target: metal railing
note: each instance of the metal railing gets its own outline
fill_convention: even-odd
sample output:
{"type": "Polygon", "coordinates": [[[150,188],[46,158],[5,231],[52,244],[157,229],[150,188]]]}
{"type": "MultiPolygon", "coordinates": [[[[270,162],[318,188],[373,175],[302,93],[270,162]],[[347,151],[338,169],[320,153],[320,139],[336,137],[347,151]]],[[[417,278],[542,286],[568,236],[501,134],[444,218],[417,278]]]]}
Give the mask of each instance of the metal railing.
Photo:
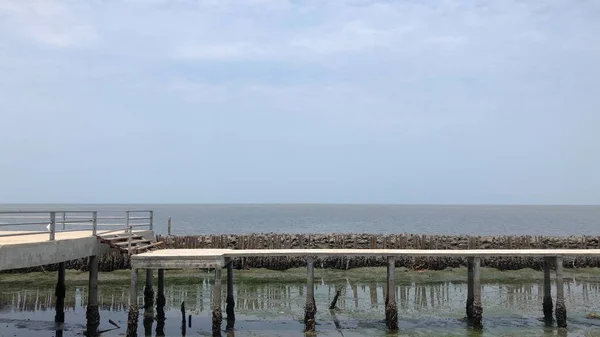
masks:
{"type": "Polygon", "coordinates": [[[75,211],[71,210],[62,211],[0,211],[0,238],[7,237],[42,234],[48,234],[50,241],[56,240],[56,233],[83,231],[91,231],[91,236],[96,236],[100,230],[102,234],[118,232],[127,232],[130,236],[130,242],[134,228],[145,228],[149,230],[153,230],[154,220],[154,212],[150,210],[102,211],[88,210],[75,211]],[[109,230],[103,230],[103,228],[109,228],[109,230]],[[28,229],[34,227],[33,231],[28,229]]]}

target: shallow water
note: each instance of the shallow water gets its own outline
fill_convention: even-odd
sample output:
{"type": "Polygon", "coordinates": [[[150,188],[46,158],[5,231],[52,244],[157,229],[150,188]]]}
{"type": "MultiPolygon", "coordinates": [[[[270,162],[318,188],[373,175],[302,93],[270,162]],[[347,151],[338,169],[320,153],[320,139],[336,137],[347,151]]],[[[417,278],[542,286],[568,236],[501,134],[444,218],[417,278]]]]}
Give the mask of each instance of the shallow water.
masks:
{"type": "MultiPolygon", "coordinates": [[[[363,275],[353,280],[351,271],[337,275],[322,273],[316,280],[315,298],[317,303],[317,336],[385,336],[389,335],[420,336],[600,336],[600,320],[586,318],[587,313],[600,311],[600,278],[595,274],[581,274],[565,279],[565,298],[568,311],[568,333],[542,323],[542,284],[539,280],[527,281],[488,281],[483,284],[482,299],[484,310],[484,330],[479,332],[469,329],[463,319],[465,315],[466,283],[454,279],[450,281],[414,282],[416,272],[400,272],[398,276],[397,295],[400,331],[396,334],[387,333],[384,320],[384,269],[378,269],[370,281],[363,275]],[[327,309],[335,293],[336,286],[343,289],[336,308],[333,312],[327,309]]],[[[236,315],[235,332],[222,335],[271,337],[280,336],[303,336],[303,309],[306,289],[304,283],[280,277],[280,281],[258,282],[239,277],[234,288],[236,303],[236,315]]],[[[54,287],[49,285],[29,286],[9,285],[3,284],[0,293],[0,336],[54,336],[54,287]]],[[[205,272],[192,278],[166,279],[165,336],[182,336],[182,316],[180,310],[181,303],[185,300],[186,314],[186,336],[211,336],[210,304],[212,276],[205,272]],[[187,315],[191,315],[191,327],[187,327],[187,315]]],[[[110,318],[122,327],[106,332],[102,336],[121,336],[125,333],[129,295],[128,281],[100,285],[99,294],[101,321],[100,330],[111,329],[110,318]]],[[[87,291],[85,285],[74,285],[67,288],[65,332],[62,336],[82,336],[84,332],[87,291]]],[[[143,324],[143,310],[140,310],[138,336],[156,336],[157,322],[146,328],[143,324]]],[[[142,306],[143,295],[140,290],[139,302],[142,306]]]]}

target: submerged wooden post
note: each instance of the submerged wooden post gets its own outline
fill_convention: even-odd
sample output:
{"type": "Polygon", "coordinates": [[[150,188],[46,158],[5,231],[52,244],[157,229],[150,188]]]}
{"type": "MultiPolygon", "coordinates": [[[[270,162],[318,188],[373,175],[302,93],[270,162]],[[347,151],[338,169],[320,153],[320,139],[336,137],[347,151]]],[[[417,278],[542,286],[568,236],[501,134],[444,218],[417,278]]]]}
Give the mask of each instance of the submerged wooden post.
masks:
{"type": "Polygon", "coordinates": [[[156,319],[157,323],[156,330],[156,337],[162,336],[160,337],[165,336],[164,328],[165,322],[165,316],[164,307],[166,303],[164,292],[164,269],[158,269],[158,281],[156,301],[157,316],[156,319]]]}
{"type": "Polygon", "coordinates": [[[227,266],[227,288],[226,307],[227,321],[226,330],[229,331],[234,329],[235,319],[235,314],[234,310],[235,306],[233,284],[233,262],[231,258],[226,258],[225,262],[227,266]]]}
{"type": "Polygon", "coordinates": [[[564,301],[564,290],[563,283],[564,285],[563,274],[563,259],[561,256],[557,256],[555,260],[556,280],[556,304],[555,311],[557,326],[560,328],[567,328],[567,318],[566,307],[564,301]]]}
{"type": "Polygon", "coordinates": [[[89,257],[88,263],[89,275],[89,280],[88,284],[89,288],[88,293],[88,301],[86,313],[86,324],[87,336],[94,336],[98,334],[98,327],[100,322],[100,318],[98,304],[98,257],[94,255],[89,257]]]}
{"type": "Polygon", "coordinates": [[[215,277],[213,289],[212,322],[212,328],[213,336],[220,336],[222,320],[221,301],[221,267],[215,267],[215,277]]]}
{"type": "Polygon", "coordinates": [[[395,256],[387,256],[387,294],[385,311],[386,313],[386,324],[389,330],[394,331],[398,331],[398,314],[396,300],[395,268],[395,256]]]}
{"type": "Polygon", "coordinates": [[[182,337],[185,337],[186,335],[186,327],[185,308],[185,302],[184,300],[181,304],[181,316],[182,314],[181,329],[182,337]]]}
{"type": "Polygon", "coordinates": [[[551,288],[550,269],[552,258],[545,257],[543,265],[544,276],[543,293],[544,293],[543,298],[543,307],[544,319],[546,323],[553,323],[553,303],[551,295],[551,288]]]}
{"type": "Polygon", "coordinates": [[[473,260],[473,306],[472,311],[473,323],[473,327],[477,329],[483,329],[482,318],[482,314],[483,312],[481,298],[480,272],[480,257],[474,257],[473,260]]]}
{"type": "Polygon", "coordinates": [[[65,278],[65,262],[60,262],[58,266],[58,273],[57,283],[55,288],[56,304],[56,310],[55,319],[56,327],[57,331],[62,331],[65,317],[64,310],[64,305],[66,293],[65,278]]]}
{"type": "Polygon", "coordinates": [[[308,255],[307,260],[307,289],[306,296],[305,315],[304,319],[305,327],[305,332],[315,332],[315,316],[317,310],[314,297],[314,257],[308,255]]]}
{"type": "Polygon", "coordinates": [[[467,291],[466,312],[468,325],[473,325],[473,311],[474,293],[473,275],[474,277],[473,270],[473,257],[468,257],[467,260],[468,279],[467,280],[467,291]]]}
{"type": "Polygon", "coordinates": [[[131,270],[130,297],[130,305],[128,317],[127,328],[127,337],[137,337],[138,315],[137,290],[138,270],[133,268],[131,270]]]}

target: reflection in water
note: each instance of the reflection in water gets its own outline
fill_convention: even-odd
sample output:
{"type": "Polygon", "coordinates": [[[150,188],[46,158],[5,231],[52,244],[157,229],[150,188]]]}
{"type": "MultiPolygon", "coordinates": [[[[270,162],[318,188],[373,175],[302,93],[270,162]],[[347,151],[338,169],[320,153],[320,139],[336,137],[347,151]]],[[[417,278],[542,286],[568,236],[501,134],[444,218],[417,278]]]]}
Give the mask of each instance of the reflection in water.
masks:
{"type": "MultiPolygon", "coordinates": [[[[385,335],[384,314],[385,290],[382,282],[317,282],[315,291],[319,336],[335,336],[342,332],[344,336],[373,335],[385,335]],[[336,288],[342,289],[334,311],[326,309],[336,293],[336,288]]],[[[236,329],[228,329],[224,326],[227,336],[244,335],[244,331],[261,331],[257,336],[301,335],[302,329],[301,319],[305,301],[305,285],[301,283],[237,283],[234,288],[235,299],[236,329]]],[[[421,335],[433,335],[440,334],[462,336],[473,334],[461,320],[465,314],[466,284],[453,282],[422,283],[398,282],[396,292],[402,334],[421,335]]],[[[544,328],[544,323],[538,319],[542,317],[543,283],[537,282],[502,284],[484,284],[482,291],[484,307],[485,335],[498,336],[514,335],[537,336],[541,334],[566,336],[566,331],[559,331],[553,327],[544,328]]],[[[156,299],[156,307],[146,308],[143,312],[144,318],[142,322],[144,336],[187,335],[210,335],[210,322],[211,278],[191,279],[188,284],[170,284],[166,279],[165,300],[156,299]]],[[[53,321],[55,299],[53,286],[24,289],[3,289],[0,293],[0,322],[20,320],[23,312],[34,321],[53,321]]],[[[584,317],[589,311],[599,311],[595,303],[600,303],[600,284],[571,278],[565,281],[565,299],[568,309],[569,329],[573,331],[600,328],[600,323],[584,317]]],[[[101,313],[101,330],[106,331],[108,319],[124,321],[129,303],[128,286],[99,287],[99,306],[101,313]]],[[[87,287],[67,287],[65,302],[66,321],[64,330],[55,326],[56,336],[80,336],[82,332],[68,327],[84,321],[87,302],[87,287]]],[[[118,336],[124,329],[104,333],[103,336],[118,336]]],[[[139,303],[143,301],[143,294],[139,294],[139,303]]],[[[22,330],[16,335],[25,335],[22,330]]],[[[223,300],[227,292],[223,289],[223,300]]]]}

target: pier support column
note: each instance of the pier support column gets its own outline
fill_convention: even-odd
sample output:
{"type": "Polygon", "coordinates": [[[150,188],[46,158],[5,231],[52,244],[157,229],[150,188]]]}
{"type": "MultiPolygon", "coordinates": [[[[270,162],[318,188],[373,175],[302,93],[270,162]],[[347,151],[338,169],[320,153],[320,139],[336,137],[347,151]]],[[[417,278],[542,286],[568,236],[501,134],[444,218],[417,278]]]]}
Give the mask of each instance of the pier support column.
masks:
{"type": "Polygon", "coordinates": [[[152,336],[152,325],[154,321],[154,307],[153,309],[154,301],[153,278],[153,269],[146,269],[146,274],[144,292],[144,317],[143,322],[145,333],[144,331],[145,336],[152,336]]]}
{"type": "Polygon", "coordinates": [[[396,295],[395,272],[395,256],[387,256],[387,294],[385,306],[386,320],[386,324],[389,330],[394,331],[398,331],[398,313],[396,301],[396,295]]]}
{"type": "Polygon", "coordinates": [[[472,326],[477,329],[483,329],[482,316],[483,312],[481,298],[480,270],[480,257],[473,257],[473,281],[472,279],[473,287],[473,292],[472,321],[472,326]]]}
{"type": "Polygon", "coordinates": [[[555,311],[557,326],[560,328],[567,328],[567,318],[566,307],[564,301],[564,289],[563,285],[564,281],[563,276],[563,259],[561,256],[557,256],[555,261],[556,279],[556,304],[555,311]]]}
{"type": "Polygon", "coordinates": [[[234,329],[235,319],[235,314],[234,310],[235,306],[233,284],[233,260],[230,258],[226,258],[225,262],[227,267],[227,290],[226,305],[227,323],[226,330],[229,331],[234,329]]]}
{"type": "Polygon", "coordinates": [[[147,269],[146,272],[145,284],[144,293],[144,307],[146,310],[149,309],[153,309],[154,301],[153,279],[153,270],[151,269],[147,269]]]}
{"type": "Polygon", "coordinates": [[[213,336],[221,336],[222,313],[221,304],[222,304],[221,297],[221,267],[217,267],[215,270],[215,277],[213,289],[213,294],[212,317],[212,328],[213,336]]]}
{"type": "Polygon", "coordinates": [[[467,294],[466,309],[466,313],[468,325],[472,325],[473,321],[473,315],[474,289],[473,278],[474,280],[473,267],[473,258],[468,256],[467,261],[467,269],[468,273],[467,286],[467,294]]]}
{"type": "Polygon", "coordinates": [[[553,303],[551,295],[551,288],[550,269],[552,261],[552,258],[545,257],[543,265],[544,276],[543,293],[544,293],[543,298],[543,307],[544,319],[547,324],[551,324],[553,321],[553,303]]]}
{"type": "Polygon", "coordinates": [[[138,275],[138,270],[132,268],[131,271],[130,297],[130,305],[128,317],[127,328],[127,337],[137,337],[138,315],[137,287],[138,275]]]}
{"type": "Polygon", "coordinates": [[[56,310],[55,319],[56,327],[57,331],[62,331],[65,317],[64,310],[64,305],[66,293],[65,278],[65,262],[60,262],[58,266],[58,274],[57,283],[55,288],[56,304],[56,310]]]}
{"type": "Polygon", "coordinates": [[[307,290],[306,295],[305,316],[304,320],[305,326],[305,332],[315,332],[315,317],[317,309],[314,297],[314,257],[308,255],[307,260],[307,290]]]}
{"type": "Polygon", "coordinates": [[[156,319],[157,323],[156,330],[156,336],[161,337],[165,336],[164,327],[165,319],[165,315],[164,308],[166,301],[164,294],[164,269],[158,269],[158,281],[156,301],[156,305],[157,315],[156,319]]]}
{"type": "Polygon", "coordinates": [[[87,327],[87,336],[89,337],[98,335],[98,327],[100,322],[100,318],[98,304],[98,257],[94,255],[89,257],[88,263],[89,277],[88,288],[89,286],[88,295],[88,301],[86,313],[87,327]]]}

